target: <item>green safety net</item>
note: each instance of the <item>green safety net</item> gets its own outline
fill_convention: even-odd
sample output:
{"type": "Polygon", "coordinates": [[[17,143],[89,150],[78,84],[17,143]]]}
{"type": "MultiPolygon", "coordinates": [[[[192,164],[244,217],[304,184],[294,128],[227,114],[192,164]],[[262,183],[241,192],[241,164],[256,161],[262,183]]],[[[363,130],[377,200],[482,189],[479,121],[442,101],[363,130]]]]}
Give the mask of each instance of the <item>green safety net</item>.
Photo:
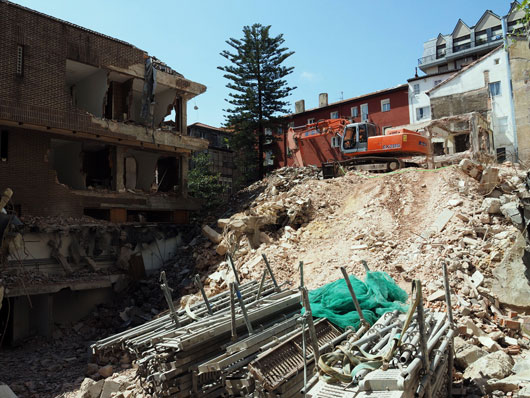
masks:
{"type": "MultiPolygon", "coordinates": [[[[401,288],[396,283],[387,273],[378,271],[368,271],[364,282],[353,276],[349,277],[354,291],[366,320],[372,325],[386,312],[397,310],[405,313],[407,309],[405,303],[408,297],[407,293],[401,288]]],[[[319,288],[309,292],[309,299],[313,317],[326,318],[335,325],[343,329],[352,325],[356,330],[359,326],[359,317],[346,283],[343,278],[319,288]]]]}

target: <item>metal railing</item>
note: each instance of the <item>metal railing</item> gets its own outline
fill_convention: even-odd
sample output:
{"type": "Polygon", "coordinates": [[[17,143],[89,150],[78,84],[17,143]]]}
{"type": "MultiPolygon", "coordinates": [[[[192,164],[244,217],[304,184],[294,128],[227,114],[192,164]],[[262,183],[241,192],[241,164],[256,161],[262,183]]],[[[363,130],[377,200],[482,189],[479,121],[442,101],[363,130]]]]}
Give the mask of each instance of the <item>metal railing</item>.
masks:
{"type": "Polygon", "coordinates": [[[472,48],[477,48],[482,46],[486,46],[492,43],[496,43],[501,41],[503,36],[492,36],[492,37],[485,41],[483,39],[477,40],[473,43],[472,42],[460,45],[453,46],[452,48],[447,48],[442,51],[437,51],[437,53],[422,57],[418,59],[418,64],[419,66],[434,62],[437,60],[444,60],[448,56],[472,48]]]}

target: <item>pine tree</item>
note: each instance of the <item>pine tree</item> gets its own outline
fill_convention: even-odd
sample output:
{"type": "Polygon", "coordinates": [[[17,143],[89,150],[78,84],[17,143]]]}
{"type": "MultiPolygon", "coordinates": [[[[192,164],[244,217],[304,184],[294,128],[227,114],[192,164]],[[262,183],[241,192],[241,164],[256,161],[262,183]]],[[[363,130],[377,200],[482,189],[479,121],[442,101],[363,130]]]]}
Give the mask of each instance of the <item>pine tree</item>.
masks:
{"type": "Polygon", "coordinates": [[[226,101],[233,106],[226,110],[226,126],[234,130],[231,147],[239,154],[238,158],[242,165],[242,171],[247,171],[247,178],[255,174],[257,164],[258,179],[262,179],[264,175],[263,156],[264,152],[265,128],[276,124],[279,114],[288,112],[286,98],[295,87],[288,87],[285,77],[293,71],[294,67],[281,66],[283,62],[294,53],[283,46],[284,41],[282,33],[274,38],[269,35],[270,27],[259,24],[243,27],[243,39],[237,39],[231,38],[225,42],[235,51],[224,50],[220,54],[229,61],[230,65],[217,68],[225,72],[224,77],[230,81],[225,86],[232,90],[226,101]]]}

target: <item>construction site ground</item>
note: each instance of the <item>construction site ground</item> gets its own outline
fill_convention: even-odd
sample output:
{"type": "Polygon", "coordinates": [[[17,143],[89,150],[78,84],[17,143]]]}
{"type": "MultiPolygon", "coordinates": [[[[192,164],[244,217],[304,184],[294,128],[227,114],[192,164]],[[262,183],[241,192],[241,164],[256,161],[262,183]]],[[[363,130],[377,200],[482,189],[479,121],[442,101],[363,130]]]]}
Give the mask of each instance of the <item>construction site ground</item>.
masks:
{"type": "MultiPolygon", "coordinates": [[[[264,270],[261,254],[266,255],[277,279],[296,288],[300,283],[299,264],[303,261],[305,285],[312,290],[342,277],[340,266],[361,279],[365,276],[364,259],[371,270],[385,271],[408,293],[413,279],[422,280],[426,307],[443,308],[441,259],[447,263],[454,297],[453,305],[462,343],[478,347],[484,353],[504,351],[516,362],[530,357],[528,336],[523,331],[530,307],[518,306],[498,298],[494,269],[503,266],[506,255],[522,236],[514,221],[497,209],[488,208],[483,199],[492,192],[479,193],[479,182],[456,165],[436,170],[407,169],[387,174],[351,172],[342,177],[328,180],[319,179],[317,168],[282,169],[242,191],[223,209],[206,219],[226,243],[243,280],[259,280],[264,270]],[[259,220],[252,233],[233,227],[233,220],[252,216],[259,220]],[[512,327],[500,320],[513,315],[514,307],[518,312],[514,318],[519,326],[512,327]],[[487,336],[495,345],[478,339],[487,336]],[[226,220],[218,228],[217,218],[226,220]]],[[[109,363],[91,363],[88,347],[92,342],[122,329],[124,324],[118,313],[126,308],[138,318],[136,324],[167,309],[158,286],[158,275],[153,275],[152,280],[133,285],[124,294],[124,299],[110,307],[101,307],[79,325],[58,329],[51,339],[34,338],[18,348],[3,348],[0,354],[0,380],[8,384],[19,397],[83,396],[79,389],[85,376],[97,380],[109,376],[115,378],[121,373],[132,382],[134,372],[126,358],[113,358],[110,376],[100,370],[109,363]]],[[[174,293],[179,304],[183,305],[189,300],[200,300],[200,295],[189,279],[176,277],[183,268],[199,273],[208,294],[212,295],[227,289],[234,276],[224,255],[216,253],[216,244],[202,235],[197,235],[181,248],[180,255],[165,269],[171,283],[179,284],[174,293]]],[[[499,167],[500,203],[518,202],[517,192],[525,191],[526,171],[510,164],[499,167]]],[[[459,367],[455,380],[464,378],[466,369],[459,367]]],[[[501,393],[516,396],[511,389],[501,393]]]]}

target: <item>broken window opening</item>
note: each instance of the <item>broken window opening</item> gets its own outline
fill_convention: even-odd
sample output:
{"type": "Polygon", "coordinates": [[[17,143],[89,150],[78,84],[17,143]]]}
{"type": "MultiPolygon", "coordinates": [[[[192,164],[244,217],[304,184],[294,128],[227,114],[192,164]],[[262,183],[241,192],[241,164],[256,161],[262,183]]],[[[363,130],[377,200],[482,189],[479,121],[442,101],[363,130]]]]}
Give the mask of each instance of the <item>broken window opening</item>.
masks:
{"type": "Polygon", "coordinates": [[[7,162],[8,158],[8,141],[9,133],[6,129],[1,131],[0,140],[0,160],[3,162],[7,162]]]}
{"type": "Polygon", "coordinates": [[[182,117],[181,110],[182,102],[180,97],[176,97],[175,100],[173,108],[175,112],[175,120],[174,118],[175,124],[175,130],[178,132],[182,131],[181,130],[181,123],[182,117]]]}
{"type": "Polygon", "coordinates": [[[90,65],[67,59],[66,62],[66,82],[72,96],[72,103],[77,107],[88,112],[97,117],[102,117],[105,106],[105,98],[108,86],[107,81],[107,71],[90,65]]]}
{"type": "Polygon", "coordinates": [[[161,158],[157,161],[157,167],[155,173],[155,180],[158,187],[158,191],[165,192],[176,191],[180,184],[180,179],[179,177],[180,173],[179,160],[175,157],[167,157],[161,158]]]}
{"type": "Polygon", "coordinates": [[[113,80],[109,82],[108,89],[106,95],[106,100],[104,112],[104,116],[106,119],[110,119],[118,121],[124,121],[129,119],[130,110],[129,109],[130,98],[132,87],[132,81],[128,80],[123,82],[113,80]]]}
{"type": "Polygon", "coordinates": [[[433,142],[433,154],[437,156],[445,155],[445,151],[444,144],[443,142],[433,142]]]}
{"type": "Polygon", "coordinates": [[[463,152],[469,149],[470,147],[469,138],[469,134],[462,134],[454,136],[455,150],[456,153],[463,152]]]}
{"type": "Polygon", "coordinates": [[[83,212],[86,216],[96,219],[109,221],[110,219],[110,210],[108,209],[97,209],[85,208],[83,212]]]}
{"type": "Polygon", "coordinates": [[[85,179],[87,188],[104,189],[111,189],[112,179],[112,172],[110,156],[111,155],[109,146],[104,146],[95,144],[88,147],[89,146],[83,148],[83,171],[87,177],[85,179]]]}
{"type": "Polygon", "coordinates": [[[502,163],[506,161],[506,148],[504,147],[500,147],[496,149],[496,152],[497,162],[502,163]]]}

